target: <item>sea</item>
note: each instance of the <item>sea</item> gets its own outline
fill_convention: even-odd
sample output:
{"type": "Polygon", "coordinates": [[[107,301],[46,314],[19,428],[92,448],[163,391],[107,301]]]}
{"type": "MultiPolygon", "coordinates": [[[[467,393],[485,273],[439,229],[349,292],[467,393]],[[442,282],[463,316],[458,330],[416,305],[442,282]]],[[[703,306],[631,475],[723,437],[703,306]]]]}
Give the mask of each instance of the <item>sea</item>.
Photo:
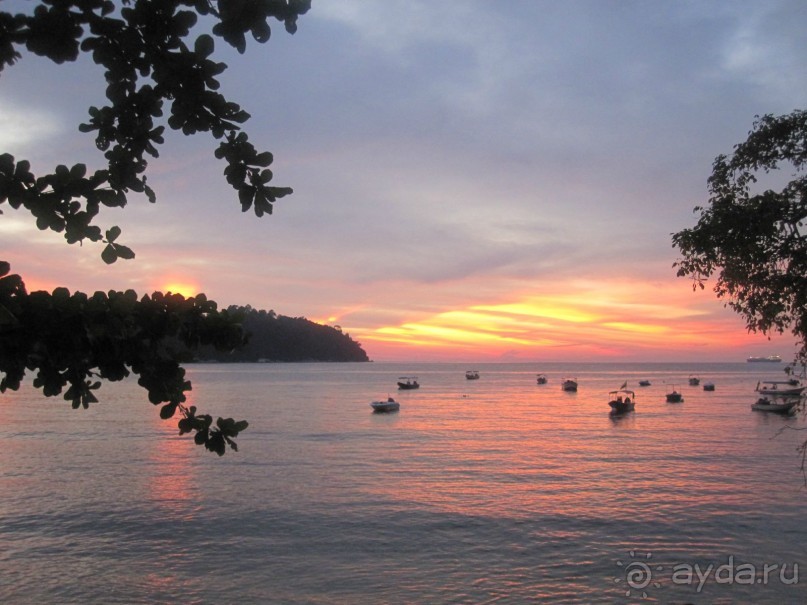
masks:
{"type": "Polygon", "coordinates": [[[44,398],[29,385],[0,397],[0,604],[128,604],[577,604],[618,603],[801,604],[807,602],[807,496],[801,446],[807,438],[804,414],[784,416],[751,410],[758,380],[784,379],[783,363],[633,363],[408,364],[377,363],[201,364],[187,366],[193,386],[189,403],[212,415],[249,420],[249,428],[237,438],[238,450],[219,457],[177,434],[176,421],[163,421],[134,379],[101,386],[99,403],[77,411],[61,398],[44,398]],[[636,411],[619,417],[609,415],[608,392],[625,384],[636,391],[636,411]],[[374,414],[369,403],[392,396],[401,403],[398,413],[374,414]],[[419,390],[398,391],[398,376],[418,376],[419,390]],[[683,403],[666,403],[665,393],[674,387],[685,395],[683,403]],[[560,390],[566,376],[579,380],[576,394],[560,390]],[[479,370],[479,380],[465,380],[469,369],[479,370]],[[547,374],[548,384],[537,385],[536,374],[547,374]],[[700,386],[688,385],[690,375],[700,377],[700,386]]]}

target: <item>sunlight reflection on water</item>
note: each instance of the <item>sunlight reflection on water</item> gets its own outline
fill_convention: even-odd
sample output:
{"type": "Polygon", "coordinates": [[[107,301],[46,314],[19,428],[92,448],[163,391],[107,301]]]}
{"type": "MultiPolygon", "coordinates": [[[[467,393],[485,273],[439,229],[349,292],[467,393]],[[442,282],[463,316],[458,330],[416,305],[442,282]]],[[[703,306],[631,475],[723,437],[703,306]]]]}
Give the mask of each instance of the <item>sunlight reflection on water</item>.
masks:
{"type": "MultiPolygon", "coordinates": [[[[802,437],[793,430],[772,438],[788,420],[749,411],[760,369],[743,364],[591,366],[501,364],[480,367],[481,380],[466,382],[462,365],[403,367],[392,364],[192,365],[193,403],[203,411],[250,420],[250,427],[239,439],[239,451],[219,459],[177,435],[174,423],[162,422],[134,382],[102,387],[103,403],[79,412],[56,400],[41,400],[29,390],[0,399],[6,462],[0,475],[0,540],[9,547],[0,552],[0,601],[14,603],[158,603],[162,602],[321,603],[611,603],[625,598],[616,561],[632,551],[650,552],[662,567],[688,561],[723,562],[729,554],[748,561],[805,561],[802,480],[795,448],[802,437]],[[653,378],[653,386],[637,389],[637,412],[618,419],[609,417],[606,394],[627,379],[634,384],[641,378],[653,378]],[[666,404],[664,382],[682,381],[695,370],[717,383],[715,393],[684,386],[684,404],[666,404]],[[399,414],[372,414],[368,402],[391,394],[402,404],[399,414]],[[395,377],[417,373],[423,386],[417,391],[397,392],[395,377]],[[567,372],[577,373],[581,387],[576,394],[561,393],[558,379],[567,372]],[[549,385],[535,385],[536,371],[550,375],[549,385]]],[[[701,594],[665,579],[662,601],[802,602],[807,596],[802,586],[705,586],[701,594]]]]}

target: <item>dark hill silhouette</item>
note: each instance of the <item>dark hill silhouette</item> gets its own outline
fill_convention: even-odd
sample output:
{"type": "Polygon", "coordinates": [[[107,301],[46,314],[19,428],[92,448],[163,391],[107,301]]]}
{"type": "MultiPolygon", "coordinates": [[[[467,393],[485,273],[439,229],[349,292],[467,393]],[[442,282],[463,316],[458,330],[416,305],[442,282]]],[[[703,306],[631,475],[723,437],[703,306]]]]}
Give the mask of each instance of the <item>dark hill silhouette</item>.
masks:
{"type": "Polygon", "coordinates": [[[223,353],[210,347],[203,347],[194,358],[199,361],[244,362],[268,361],[279,362],[319,361],[362,362],[370,361],[361,345],[339,329],[313,322],[303,317],[294,318],[276,314],[274,311],[257,310],[248,305],[244,307],[231,306],[226,309],[229,313],[242,317],[242,325],[247,337],[247,344],[229,353],[223,353]]]}

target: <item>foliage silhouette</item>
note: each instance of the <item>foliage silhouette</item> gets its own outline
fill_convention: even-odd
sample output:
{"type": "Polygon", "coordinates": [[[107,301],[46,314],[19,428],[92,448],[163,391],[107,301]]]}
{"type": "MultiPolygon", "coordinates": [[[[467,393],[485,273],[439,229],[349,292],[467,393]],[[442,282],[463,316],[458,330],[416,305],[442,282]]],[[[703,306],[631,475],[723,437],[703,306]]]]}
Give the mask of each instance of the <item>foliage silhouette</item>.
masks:
{"type": "MultiPolygon", "coordinates": [[[[250,116],[218,91],[225,64],[211,60],[217,37],[244,54],[248,34],[260,44],[270,39],[269,19],[281,21],[289,33],[295,33],[297,18],[310,10],[310,0],[122,0],[120,7],[110,0],[45,0],[27,5],[29,13],[0,12],[0,71],[13,66],[25,50],[59,64],[76,61],[83,52],[104,69],[107,104],[89,108],[89,118],[78,130],[93,134],[104,165],[93,172],[85,164],[59,165],[49,174],[36,174],[27,160],[0,153],[0,204],[31,213],[39,229],[62,233],[67,243],[101,242],[101,259],[107,264],[135,258],[135,251],[119,241],[122,232],[116,225],[102,230],[96,223],[102,207],[125,207],[133,193],[154,202],[157,196],[145,179],[149,157],[158,157],[167,127],[187,135],[207,132],[220,142],[214,155],[225,162],[224,177],[235,190],[243,212],[252,209],[258,217],[271,213],[275,201],[293,192],[290,188],[270,186],[272,153],[256,150],[240,127],[250,116]]],[[[238,317],[200,295],[193,298],[157,293],[139,299],[133,291],[86,294],[59,288],[51,292],[27,292],[21,277],[10,273],[10,263],[0,260],[0,392],[18,389],[26,370],[37,373],[33,384],[49,397],[63,392],[74,408],[96,402],[101,378],[115,381],[134,372],[164,419],[180,411],[179,433],[194,433],[195,442],[222,456],[227,446],[237,449],[234,438],[247,427],[247,422],[197,415],[195,407],[185,408],[185,392],[192,388],[178,362],[184,351],[206,345],[228,350],[245,341],[238,317]]]]}
{"type": "Polygon", "coordinates": [[[115,242],[121,231],[116,226],[103,232],[94,222],[102,207],[125,207],[130,193],[144,194],[151,203],[157,199],[146,178],[147,156],[158,157],[158,147],[164,143],[165,125],[186,135],[207,132],[220,142],[214,156],[225,161],[224,176],[237,193],[243,212],[252,208],[257,216],[271,214],[274,201],[293,192],[290,188],[270,186],[272,153],[257,151],[240,127],[251,116],[220,93],[218,77],[227,65],[212,60],[216,35],[243,53],[248,32],[260,43],[270,39],[269,17],[283,21],[288,32],[295,33],[297,17],[309,10],[311,0],[258,0],[247,3],[237,0],[197,0],[125,1],[119,12],[111,0],[44,0],[29,14],[0,13],[0,71],[16,62],[22,48],[60,64],[86,53],[105,70],[107,105],[89,108],[89,120],[79,126],[82,132],[95,133],[96,146],[103,154],[106,166],[89,174],[86,165],[57,166],[52,174],[36,176],[27,160],[17,160],[9,154],[0,155],[0,203],[30,211],[40,229],[63,232],[68,244],[87,240],[106,243],[101,256],[106,263],[135,257],[130,248],[115,242]],[[210,34],[204,32],[191,41],[194,27],[199,26],[214,21],[210,34]],[[167,104],[169,116],[162,121],[167,104]]]}
{"type": "Polygon", "coordinates": [[[194,430],[196,442],[221,455],[225,449],[225,443],[237,450],[233,437],[248,426],[246,421],[219,420],[215,428],[211,428],[212,418],[207,415],[197,416],[195,407],[187,408],[183,405],[191,385],[178,361],[183,348],[196,348],[206,345],[222,350],[230,350],[244,343],[244,335],[235,315],[228,311],[217,311],[216,303],[200,295],[187,299],[180,295],[156,293],[139,299],[134,291],[86,294],[57,287],[52,293],[41,291],[28,294],[20,277],[9,273],[9,263],[0,262],[0,392],[18,389],[27,369],[35,373],[33,386],[42,390],[44,396],[57,396],[67,386],[64,396],[76,408],[97,402],[96,392],[102,384],[96,377],[118,382],[133,373],[139,375],[138,384],[147,390],[150,403],[161,406],[161,418],[171,418],[178,409],[183,417],[179,422],[180,434],[194,430]]]}
{"type": "Polygon", "coordinates": [[[797,110],[789,114],[757,116],[746,141],[735,146],[733,154],[718,156],[714,161],[712,174],[708,181],[710,197],[708,207],[695,207],[700,216],[696,226],[673,234],[672,240],[683,256],[675,264],[678,276],[691,277],[694,288],[704,288],[707,279],[717,274],[714,290],[718,297],[726,299],[728,306],[745,318],[748,330],[768,335],[789,330],[799,339],[794,363],[807,364],[807,238],[801,232],[807,213],[807,177],[803,173],[807,159],[807,111],[797,110]],[[768,179],[783,181],[777,171],[785,168],[792,170],[791,177],[778,191],[754,187],[766,173],[768,179]]]}

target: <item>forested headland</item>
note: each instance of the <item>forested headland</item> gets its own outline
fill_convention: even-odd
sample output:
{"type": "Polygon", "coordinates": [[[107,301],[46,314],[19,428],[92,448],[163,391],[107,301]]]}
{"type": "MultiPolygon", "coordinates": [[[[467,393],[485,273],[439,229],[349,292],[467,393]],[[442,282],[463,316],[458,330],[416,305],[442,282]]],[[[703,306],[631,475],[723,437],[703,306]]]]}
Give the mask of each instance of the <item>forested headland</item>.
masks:
{"type": "Polygon", "coordinates": [[[246,335],[246,344],[226,353],[216,350],[211,346],[202,347],[195,352],[192,361],[247,362],[274,362],[328,361],[333,362],[367,362],[369,358],[359,343],[351,338],[349,334],[343,333],[340,328],[319,324],[302,317],[289,317],[277,314],[273,311],[257,310],[248,305],[243,307],[239,306],[229,306],[226,311],[231,315],[238,318],[246,335]]]}

